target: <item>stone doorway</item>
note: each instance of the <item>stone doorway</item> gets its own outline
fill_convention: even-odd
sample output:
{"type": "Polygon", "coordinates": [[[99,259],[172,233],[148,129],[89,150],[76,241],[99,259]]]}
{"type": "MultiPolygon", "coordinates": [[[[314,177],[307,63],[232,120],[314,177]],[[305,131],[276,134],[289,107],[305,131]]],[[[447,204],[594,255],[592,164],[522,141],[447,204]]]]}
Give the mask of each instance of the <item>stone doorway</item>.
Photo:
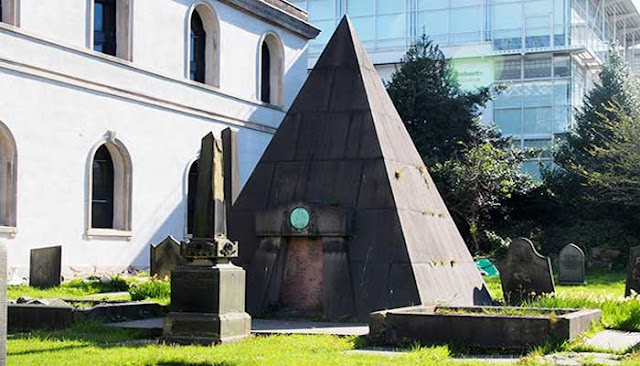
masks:
{"type": "Polygon", "coordinates": [[[298,237],[291,237],[288,242],[284,275],[280,297],[283,305],[288,310],[307,312],[322,312],[323,308],[322,304],[323,296],[323,246],[320,238],[298,237]]]}

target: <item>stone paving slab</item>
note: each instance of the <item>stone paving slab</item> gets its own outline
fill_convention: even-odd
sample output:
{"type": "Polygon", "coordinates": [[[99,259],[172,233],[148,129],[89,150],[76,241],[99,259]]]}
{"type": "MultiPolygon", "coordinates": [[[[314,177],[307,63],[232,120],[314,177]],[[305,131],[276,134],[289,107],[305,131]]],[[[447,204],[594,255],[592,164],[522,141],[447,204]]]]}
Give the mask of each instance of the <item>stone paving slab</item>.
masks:
{"type": "MultiPolygon", "coordinates": [[[[326,334],[344,336],[363,336],[368,334],[369,328],[367,324],[361,323],[328,323],[301,321],[294,321],[258,319],[252,319],[252,334],[326,334]]],[[[163,318],[151,318],[153,319],[138,320],[134,321],[106,324],[109,326],[131,329],[146,330],[152,333],[162,333],[163,323],[163,318]]]]}
{"type": "Polygon", "coordinates": [[[640,333],[628,332],[612,330],[606,330],[596,334],[592,337],[584,341],[584,344],[601,350],[607,350],[617,352],[624,352],[639,345],[640,345],[640,333]]]}
{"type": "Polygon", "coordinates": [[[542,357],[542,362],[556,366],[583,366],[588,365],[611,366],[619,365],[622,356],[613,354],[601,353],[584,353],[569,352],[565,353],[561,353],[549,355],[542,357]]]}

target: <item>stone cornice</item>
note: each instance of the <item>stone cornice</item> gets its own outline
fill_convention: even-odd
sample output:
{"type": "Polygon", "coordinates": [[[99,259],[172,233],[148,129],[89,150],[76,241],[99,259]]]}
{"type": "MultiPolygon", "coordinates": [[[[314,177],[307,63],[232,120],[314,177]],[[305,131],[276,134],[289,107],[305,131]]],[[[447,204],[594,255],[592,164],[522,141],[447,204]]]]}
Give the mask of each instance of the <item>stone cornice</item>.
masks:
{"type": "Polygon", "coordinates": [[[223,2],[240,10],[251,14],[257,16],[267,22],[277,25],[295,33],[308,39],[315,39],[320,32],[320,30],[307,22],[307,13],[303,10],[285,1],[279,0],[220,0],[223,2]]]}

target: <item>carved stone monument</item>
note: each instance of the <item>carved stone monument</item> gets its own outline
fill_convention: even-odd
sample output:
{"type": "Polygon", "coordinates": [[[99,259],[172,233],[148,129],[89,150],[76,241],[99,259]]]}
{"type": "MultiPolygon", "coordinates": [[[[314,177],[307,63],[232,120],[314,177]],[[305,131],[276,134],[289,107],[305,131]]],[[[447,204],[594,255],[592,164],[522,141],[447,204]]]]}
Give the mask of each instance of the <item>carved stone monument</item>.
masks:
{"type": "Polygon", "coordinates": [[[498,266],[500,271],[502,288],[505,301],[511,305],[519,305],[524,301],[532,300],[541,295],[555,292],[555,287],[550,259],[539,254],[530,240],[523,238],[513,239],[509,247],[505,258],[500,261],[498,266]]]}
{"type": "Polygon", "coordinates": [[[585,285],[585,255],[581,248],[576,245],[571,243],[566,246],[560,251],[559,256],[558,271],[559,269],[559,279],[558,283],[561,285],[585,285]]]}
{"type": "Polygon", "coordinates": [[[8,321],[7,320],[7,256],[5,243],[0,240],[0,366],[6,366],[6,352],[7,330],[8,321]]]}
{"type": "Polygon", "coordinates": [[[184,344],[218,344],[244,339],[251,333],[251,318],[245,311],[245,273],[243,269],[232,264],[230,260],[238,255],[238,244],[227,239],[226,235],[224,193],[223,186],[223,159],[221,145],[210,133],[202,140],[202,151],[198,167],[198,187],[196,193],[196,205],[194,219],[194,238],[181,244],[181,254],[187,262],[174,270],[171,275],[171,311],[164,320],[164,340],[184,344]]]}
{"type": "Polygon", "coordinates": [[[32,249],[30,252],[30,271],[29,282],[30,286],[41,288],[48,288],[58,286],[61,284],[61,258],[62,246],[55,246],[46,248],[32,249]]]}
{"type": "Polygon", "coordinates": [[[627,278],[626,283],[625,296],[630,296],[633,290],[636,294],[640,292],[640,246],[630,248],[630,257],[628,266],[627,271],[627,278]]]}
{"type": "Polygon", "coordinates": [[[151,276],[156,276],[160,278],[170,277],[173,270],[186,262],[182,256],[180,250],[181,247],[179,242],[171,236],[170,236],[157,245],[151,245],[150,250],[150,272],[151,276]]]}
{"type": "Polygon", "coordinates": [[[349,20],[346,16],[341,22],[232,208],[228,231],[240,244],[238,263],[247,269],[247,301],[249,313],[256,315],[276,307],[287,313],[316,314],[335,320],[352,318],[366,320],[371,311],[425,303],[440,303],[463,306],[489,304],[492,300],[470,253],[381,80],[349,20]]]}

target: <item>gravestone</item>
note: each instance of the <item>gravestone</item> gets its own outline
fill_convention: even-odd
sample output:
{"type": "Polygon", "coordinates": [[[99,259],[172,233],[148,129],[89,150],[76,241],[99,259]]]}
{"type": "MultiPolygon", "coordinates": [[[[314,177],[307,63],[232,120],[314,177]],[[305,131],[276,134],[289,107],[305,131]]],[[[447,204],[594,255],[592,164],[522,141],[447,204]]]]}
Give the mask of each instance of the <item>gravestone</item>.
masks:
{"type": "Polygon", "coordinates": [[[241,185],[239,170],[238,141],[238,132],[230,128],[227,128],[221,132],[223,150],[224,172],[224,193],[226,208],[226,215],[229,216],[231,208],[240,193],[241,185]]]}
{"type": "Polygon", "coordinates": [[[8,322],[7,319],[7,256],[5,243],[0,240],[0,366],[6,365],[6,351],[7,329],[8,322]]]}
{"type": "Polygon", "coordinates": [[[530,240],[523,238],[513,239],[508,249],[506,256],[500,261],[498,266],[501,276],[501,281],[504,298],[507,303],[511,305],[519,305],[524,301],[530,301],[544,294],[555,292],[555,287],[550,259],[539,254],[530,240]]]}
{"type": "Polygon", "coordinates": [[[30,286],[41,288],[47,288],[59,286],[61,282],[61,255],[62,247],[59,246],[44,248],[32,249],[30,253],[30,273],[29,282],[30,286]]]}
{"type": "Polygon", "coordinates": [[[251,328],[251,318],[245,311],[245,273],[243,269],[232,264],[230,260],[238,255],[238,243],[230,241],[226,236],[224,182],[224,164],[221,143],[214,138],[212,134],[208,134],[202,141],[201,156],[198,163],[198,183],[194,216],[194,238],[181,244],[181,254],[186,262],[171,272],[171,301],[170,312],[164,319],[163,337],[166,341],[184,344],[202,344],[206,345],[224,343],[240,340],[249,336],[251,328]]]}
{"type": "Polygon", "coordinates": [[[559,269],[559,279],[558,283],[562,285],[585,285],[585,255],[581,248],[574,244],[568,244],[560,251],[559,256],[558,271],[559,269]]]}
{"type": "Polygon", "coordinates": [[[630,296],[632,291],[636,293],[640,293],[640,246],[630,248],[630,257],[628,266],[627,271],[627,278],[626,283],[625,296],[630,296]]]}
{"type": "Polygon", "coordinates": [[[150,250],[150,272],[151,276],[156,276],[159,278],[163,278],[170,277],[173,270],[185,262],[185,261],[180,252],[180,243],[171,236],[169,236],[159,244],[155,245],[152,244],[150,250]]]}
{"type": "Polygon", "coordinates": [[[492,300],[470,253],[425,165],[350,20],[345,16],[340,23],[233,206],[229,220],[229,233],[240,245],[237,262],[247,270],[247,308],[253,316],[277,308],[285,312],[317,314],[331,320],[355,319],[366,320],[372,311],[424,303],[443,303],[462,306],[490,304],[492,300]]]}

